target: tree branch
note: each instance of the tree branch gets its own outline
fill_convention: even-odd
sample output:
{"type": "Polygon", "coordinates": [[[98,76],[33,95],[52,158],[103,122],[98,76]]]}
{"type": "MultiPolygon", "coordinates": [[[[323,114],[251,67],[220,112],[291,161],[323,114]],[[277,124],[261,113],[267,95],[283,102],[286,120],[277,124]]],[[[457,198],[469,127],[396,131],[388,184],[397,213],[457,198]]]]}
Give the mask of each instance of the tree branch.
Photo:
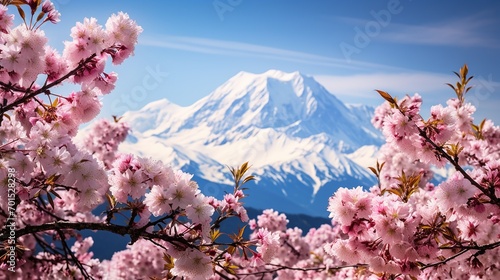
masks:
{"type": "Polygon", "coordinates": [[[431,267],[435,267],[446,263],[469,251],[474,250],[481,251],[490,250],[500,246],[500,241],[480,246],[463,246],[445,247],[440,249],[463,249],[457,253],[441,261],[433,263],[423,265],[420,269],[423,271],[423,270],[431,267]]]}
{"type": "MultiPolygon", "coordinates": [[[[95,279],[91,276],[90,276],[82,264],[71,250],[65,239],[65,236],[61,229],[57,229],[57,232],[61,240],[65,254],[69,254],[72,260],[79,269],[86,280],[87,279],[95,279]]],[[[67,265],[69,262],[69,260],[67,260],[67,265]]]]}
{"type": "Polygon", "coordinates": [[[78,66],[63,76],[49,84],[45,85],[39,89],[30,93],[28,89],[15,88],[13,85],[7,84],[0,82],[0,86],[5,89],[13,90],[21,92],[26,91],[28,94],[17,100],[7,105],[0,108],[0,116],[19,105],[36,96],[47,91],[49,89],[59,84],[70,77],[74,75],[82,68],[93,59],[98,55],[94,53],[86,59],[84,61],[80,62],[78,66]]]}
{"type": "Polygon", "coordinates": [[[237,276],[244,276],[265,274],[270,273],[274,273],[283,270],[289,270],[306,272],[309,271],[313,271],[334,270],[338,270],[346,268],[348,268],[368,267],[368,265],[366,264],[360,264],[350,265],[331,267],[316,267],[310,268],[290,267],[286,266],[277,264],[272,264],[270,263],[265,265],[270,266],[276,267],[275,268],[262,271],[247,273],[236,273],[237,276]]]}
{"type": "MultiPolygon", "coordinates": [[[[127,226],[118,225],[101,223],[79,222],[55,221],[57,222],[46,223],[41,225],[29,225],[24,228],[16,230],[16,238],[29,234],[33,234],[52,230],[71,229],[80,231],[81,230],[94,230],[110,232],[124,236],[128,235],[131,237],[140,237],[148,239],[159,239],[173,244],[191,248],[197,248],[197,244],[193,244],[179,236],[172,236],[164,234],[158,231],[156,232],[148,232],[143,228],[135,228],[127,226]]],[[[0,242],[9,239],[9,232],[5,228],[0,234],[0,242]]]]}
{"type": "Polygon", "coordinates": [[[500,206],[500,200],[492,193],[483,187],[472,178],[453,158],[444,151],[442,147],[438,146],[435,142],[430,139],[426,133],[422,129],[415,125],[419,132],[419,135],[425,139],[425,141],[432,145],[432,147],[440,154],[438,155],[445,158],[453,165],[456,170],[462,174],[465,179],[466,179],[473,185],[477,188],[484,194],[490,198],[492,203],[500,206]]]}

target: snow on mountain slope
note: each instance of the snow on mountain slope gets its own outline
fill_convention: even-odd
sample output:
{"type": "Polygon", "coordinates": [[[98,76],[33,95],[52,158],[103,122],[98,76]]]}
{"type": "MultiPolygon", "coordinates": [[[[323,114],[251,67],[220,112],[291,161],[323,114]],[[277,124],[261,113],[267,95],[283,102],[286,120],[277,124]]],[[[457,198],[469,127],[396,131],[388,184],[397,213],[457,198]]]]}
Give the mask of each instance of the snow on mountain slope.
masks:
{"type": "Polygon", "coordinates": [[[367,146],[363,146],[354,152],[349,154],[346,154],[347,157],[356,163],[360,166],[366,169],[370,167],[376,166],[376,156],[380,148],[374,145],[365,145],[367,146]]]}
{"type": "Polygon", "coordinates": [[[370,123],[373,107],[345,105],[312,78],[298,72],[288,73],[276,70],[270,70],[261,74],[240,72],[204,98],[187,107],[181,107],[164,99],[150,103],[138,111],[125,113],[124,120],[131,126],[131,134],[126,143],[122,144],[121,151],[132,152],[162,160],[186,171],[195,174],[196,178],[208,184],[220,184],[227,185],[231,183],[227,166],[237,166],[248,160],[252,166],[251,172],[258,177],[256,185],[251,188],[247,203],[254,207],[271,207],[277,210],[326,216],[326,205],[328,197],[338,187],[372,186],[374,179],[365,166],[383,139],[380,134],[370,123]],[[264,202],[273,203],[266,206],[264,202]]]}

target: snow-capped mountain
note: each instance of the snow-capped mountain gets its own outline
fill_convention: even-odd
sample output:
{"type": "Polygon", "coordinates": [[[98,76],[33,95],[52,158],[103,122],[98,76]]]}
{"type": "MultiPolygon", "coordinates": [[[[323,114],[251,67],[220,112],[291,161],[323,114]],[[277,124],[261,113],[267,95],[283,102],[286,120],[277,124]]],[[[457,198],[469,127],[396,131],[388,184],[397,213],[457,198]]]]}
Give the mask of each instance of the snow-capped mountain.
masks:
{"type": "Polygon", "coordinates": [[[262,74],[240,72],[204,98],[190,106],[182,107],[163,99],[149,104],[137,111],[125,113],[124,119],[132,128],[127,142],[121,145],[121,151],[140,154],[164,161],[193,174],[206,194],[222,197],[225,190],[221,185],[231,185],[227,166],[237,166],[248,160],[252,166],[251,172],[258,177],[257,183],[246,192],[251,195],[245,200],[248,205],[257,208],[270,208],[291,213],[301,213],[325,217],[328,198],[338,187],[372,186],[374,179],[366,168],[382,140],[381,134],[369,123],[374,108],[363,106],[346,106],[312,78],[298,72],[288,73],[275,70],[270,70],[262,74]]]}

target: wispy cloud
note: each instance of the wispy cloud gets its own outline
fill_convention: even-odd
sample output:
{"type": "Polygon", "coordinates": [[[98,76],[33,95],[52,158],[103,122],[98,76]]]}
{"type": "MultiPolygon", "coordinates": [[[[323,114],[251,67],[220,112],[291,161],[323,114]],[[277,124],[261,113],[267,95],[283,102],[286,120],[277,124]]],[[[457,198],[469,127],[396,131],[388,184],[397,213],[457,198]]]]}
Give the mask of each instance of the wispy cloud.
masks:
{"type": "MultiPolygon", "coordinates": [[[[430,106],[439,103],[443,104],[450,98],[454,98],[454,92],[445,84],[456,80],[456,76],[436,73],[424,72],[416,72],[414,73],[379,73],[356,75],[312,75],[316,80],[322,84],[325,88],[345,102],[350,103],[358,103],[368,105],[377,106],[383,102],[383,99],[373,90],[378,89],[386,91],[392,95],[401,98],[407,94],[412,95],[417,92],[423,97],[424,103],[422,109],[422,113],[424,117],[429,112],[430,106]]],[[[500,106],[500,96],[496,93],[500,92],[500,81],[494,81],[491,75],[486,77],[482,76],[475,77],[471,82],[472,90],[467,93],[466,100],[475,106],[477,110],[474,116],[475,120],[481,120],[485,118],[492,119],[496,124],[500,123],[500,116],[497,111],[500,106]]]]}
{"type": "MultiPolygon", "coordinates": [[[[490,27],[495,28],[499,25],[499,20],[491,16],[488,12],[484,12],[467,17],[463,17],[456,19],[447,19],[436,22],[431,22],[424,24],[409,24],[397,23],[395,19],[387,24],[374,40],[382,40],[395,43],[443,46],[478,47],[498,47],[500,43],[498,39],[487,36],[483,29],[490,27]]],[[[348,17],[336,17],[339,21],[360,27],[365,26],[369,21],[373,21],[373,18],[368,19],[364,19],[348,17]]]]}
{"type": "MultiPolygon", "coordinates": [[[[418,93],[430,104],[443,102],[455,96],[453,92],[445,83],[452,83],[457,79],[455,75],[450,75],[428,72],[405,72],[401,73],[380,73],[345,75],[314,75],[312,76],[329,91],[340,98],[351,103],[376,104],[380,104],[380,96],[375,92],[375,88],[389,92],[391,95],[401,97],[418,93]]],[[[496,111],[488,107],[496,107],[500,106],[500,99],[496,93],[500,92],[500,82],[492,79],[494,78],[490,75],[486,77],[482,76],[475,77],[471,82],[472,90],[467,93],[466,99],[482,111],[486,110],[490,117],[497,116],[496,111]]]]}
{"type": "Polygon", "coordinates": [[[334,94],[340,97],[378,98],[374,91],[376,89],[384,90],[396,96],[402,96],[406,94],[412,94],[417,92],[422,93],[428,93],[443,90],[447,90],[445,84],[454,80],[454,76],[434,73],[373,73],[371,74],[347,75],[314,75],[314,78],[323,85],[327,89],[334,94]]]}
{"type": "Polygon", "coordinates": [[[141,45],[195,52],[201,53],[234,56],[246,56],[282,60],[314,65],[348,69],[372,69],[397,70],[403,70],[400,68],[381,64],[352,60],[348,61],[342,58],[335,58],[302,52],[254,44],[231,41],[204,38],[175,36],[164,36],[160,35],[158,36],[141,38],[141,45]]]}
{"type": "Polygon", "coordinates": [[[453,46],[476,47],[496,47],[500,44],[497,39],[485,36],[481,30],[482,29],[492,25],[498,25],[497,21],[492,20],[485,18],[480,18],[476,17],[461,18],[461,19],[423,25],[394,24],[390,25],[388,31],[381,33],[380,38],[391,42],[417,44],[430,45],[453,46]]]}

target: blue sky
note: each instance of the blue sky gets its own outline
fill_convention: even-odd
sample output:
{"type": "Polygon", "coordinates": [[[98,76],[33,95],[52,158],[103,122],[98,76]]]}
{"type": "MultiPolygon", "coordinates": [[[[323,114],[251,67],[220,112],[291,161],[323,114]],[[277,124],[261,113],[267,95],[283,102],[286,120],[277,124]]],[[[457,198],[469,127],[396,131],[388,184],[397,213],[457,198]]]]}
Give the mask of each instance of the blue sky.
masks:
{"type": "Polygon", "coordinates": [[[492,1],[335,1],[278,0],[140,1],[87,1],[55,0],[54,3],[62,14],[60,23],[45,29],[52,45],[61,50],[64,40],[68,40],[70,27],[85,17],[94,17],[104,25],[108,16],[119,11],[125,11],[144,28],[133,58],[119,66],[109,68],[120,74],[116,90],[104,99],[103,117],[122,114],[127,110],[137,110],[149,102],[164,98],[181,105],[189,105],[208,94],[218,86],[240,71],[259,73],[272,69],[301,72],[313,76],[335,95],[345,102],[378,105],[383,101],[373,90],[382,88],[397,97],[418,92],[423,96],[426,107],[435,103],[441,103],[454,94],[444,83],[456,81],[451,71],[457,71],[466,62],[469,66],[475,87],[468,96],[478,108],[477,119],[488,117],[500,124],[500,67],[500,17],[500,2],[492,1]]]}

